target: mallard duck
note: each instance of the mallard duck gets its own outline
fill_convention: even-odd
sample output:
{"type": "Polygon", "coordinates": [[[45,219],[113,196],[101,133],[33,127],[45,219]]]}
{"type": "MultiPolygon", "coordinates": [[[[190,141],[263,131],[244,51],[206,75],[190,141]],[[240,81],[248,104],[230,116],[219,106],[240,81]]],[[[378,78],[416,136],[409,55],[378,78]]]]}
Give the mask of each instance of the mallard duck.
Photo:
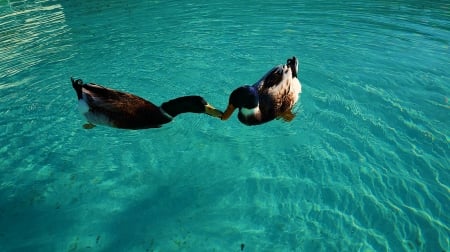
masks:
{"type": "Polygon", "coordinates": [[[200,96],[185,96],[164,102],[161,106],[157,106],[150,102],[142,98],[135,95],[111,89],[92,83],[86,84],[80,79],[76,79],[71,78],[72,85],[76,92],[78,97],[78,106],[80,113],[84,115],[89,122],[82,127],[88,129],[93,128],[96,124],[125,129],[141,129],[162,127],[161,125],[171,122],[173,118],[182,113],[192,112],[193,113],[205,113],[211,116],[220,118],[223,113],[210,105],[200,96]]]}
{"type": "Polygon", "coordinates": [[[298,78],[298,61],[296,57],[287,60],[286,65],[279,65],[273,68],[268,72],[258,81],[255,84],[242,86],[234,90],[230,95],[228,105],[221,119],[226,120],[230,117],[235,109],[239,108],[238,118],[243,124],[250,125],[256,125],[268,122],[274,119],[282,118],[286,121],[291,121],[295,116],[291,110],[298,100],[301,89],[301,84],[298,78]]]}

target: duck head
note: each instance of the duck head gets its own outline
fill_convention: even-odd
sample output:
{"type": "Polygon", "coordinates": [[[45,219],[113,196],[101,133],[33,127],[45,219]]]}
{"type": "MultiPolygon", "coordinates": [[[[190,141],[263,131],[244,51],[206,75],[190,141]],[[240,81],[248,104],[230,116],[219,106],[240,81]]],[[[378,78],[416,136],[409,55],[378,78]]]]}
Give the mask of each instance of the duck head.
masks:
{"type": "MultiPolygon", "coordinates": [[[[230,96],[228,105],[221,118],[223,120],[227,120],[238,107],[241,114],[239,115],[245,117],[252,116],[261,119],[260,116],[259,106],[260,98],[258,93],[262,90],[268,91],[267,92],[266,96],[277,96],[286,85],[290,85],[293,81],[298,82],[297,76],[298,72],[298,60],[295,56],[286,60],[286,64],[277,66],[268,71],[261,79],[252,86],[246,85],[238,88],[233,91],[230,96]]],[[[262,98],[262,105],[264,102],[264,98],[262,98]]]]}
{"type": "Polygon", "coordinates": [[[246,111],[250,111],[256,109],[258,106],[259,100],[257,90],[252,86],[245,85],[234,90],[231,94],[229,98],[229,102],[227,107],[221,118],[223,120],[227,120],[232,114],[237,107],[241,112],[243,108],[246,111]]]}
{"type": "Polygon", "coordinates": [[[174,117],[182,113],[204,113],[214,117],[222,118],[221,117],[223,113],[219,110],[210,105],[203,97],[199,96],[184,96],[162,103],[161,107],[170,117],[174,117]]]}

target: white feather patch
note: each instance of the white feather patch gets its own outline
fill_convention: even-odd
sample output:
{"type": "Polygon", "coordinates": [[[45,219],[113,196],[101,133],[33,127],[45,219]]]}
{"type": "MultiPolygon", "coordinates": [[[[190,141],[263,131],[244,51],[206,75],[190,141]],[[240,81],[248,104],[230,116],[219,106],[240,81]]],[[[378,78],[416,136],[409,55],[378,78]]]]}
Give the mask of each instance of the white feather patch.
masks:
{"type": "Polygon", "coordinates": [[[246,117],[253,115],[255,115],[259,113],[260,112],[259,107],[259,106],[256,107],[251,109],[245,108],[241,108],[240,112],[246,117]]]}
{"type": "Polygon", "coordinates": [[[169,114],[161,107],[159,107],[160,112],[165,116],[171,120],[174,118],[169,114]]]}
{"type": "Polygon", "coordinates": [[[81,114],[85,114],[89,111],[89,107],[87,103],[82,99],[81,99],[79,100],[78,101],[78,109],[81,114]]]}

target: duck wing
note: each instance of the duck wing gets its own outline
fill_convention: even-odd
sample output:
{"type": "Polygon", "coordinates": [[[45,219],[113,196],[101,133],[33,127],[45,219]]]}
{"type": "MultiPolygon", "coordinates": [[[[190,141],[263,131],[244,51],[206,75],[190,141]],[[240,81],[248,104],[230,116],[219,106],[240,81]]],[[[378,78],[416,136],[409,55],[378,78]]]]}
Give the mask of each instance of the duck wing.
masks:
{"type": "Polygon", "coordinates": [[[148,101],[138,96],[111,89],[95,84],[89,83],[91,84],[84,84],[82,88],[83,100],[84,98],[90,107],[102,108],[109,111],[123,112],[123,113],[127,112],[132,113],[140,108],[151,109],[151,110],[155,109],[159,110],[159,107],[148,101]]]}
{"type": "Polygon", "coordinates": [[[280,65],[273,68],[259,81],[254,85],[258,85],[258,91],[260,104],[260,108],[262,112],[268,120],[274,119],[292,108],[294,101],[292,98],[291,81],[292,81],[285,72],[283,65],[280,65]]]}
{"type": "Polygon", "coordinates": [[[164,115],[158,106],[138,96],[107,88],[96,84],[91,83],[89,84],[84,84],[82,88],[83,99],[87,102],[91,113],[104,115],[113,123],[115,127],[121,128],[140,129],[138,128],[160,127],[160,125],[171,121],[171,119],[164,115]]]}
{"type": "Polygon", "coordinates": [[[283,77],[283,67],[284,66],[280,65],[273,68],[266,73],[255,85],[259,86],[258,87],[259,93],[263,93],[268,91],[271,88],[278,85],[282,81],[283,77]]]}

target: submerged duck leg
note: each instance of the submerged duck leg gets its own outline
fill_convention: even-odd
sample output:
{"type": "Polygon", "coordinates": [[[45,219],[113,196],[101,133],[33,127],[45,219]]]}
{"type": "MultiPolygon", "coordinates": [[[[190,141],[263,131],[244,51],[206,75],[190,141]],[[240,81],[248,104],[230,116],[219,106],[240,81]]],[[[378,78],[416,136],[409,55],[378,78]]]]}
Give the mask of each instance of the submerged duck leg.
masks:
{"type": "Polygon", "coordinates": [[[95,127],[97,125],[95,125],[91,123],[87,123],[83,125],[83,128],[86,129],[91,129],[95,127]]]}
{"type": "Polygon", "coordinates": [[[286,111],[277,118],[282,119],[286,122],[289,122],[293,120],[295,117],[296,115],[290,110],[288,110],[286,111]]]}

